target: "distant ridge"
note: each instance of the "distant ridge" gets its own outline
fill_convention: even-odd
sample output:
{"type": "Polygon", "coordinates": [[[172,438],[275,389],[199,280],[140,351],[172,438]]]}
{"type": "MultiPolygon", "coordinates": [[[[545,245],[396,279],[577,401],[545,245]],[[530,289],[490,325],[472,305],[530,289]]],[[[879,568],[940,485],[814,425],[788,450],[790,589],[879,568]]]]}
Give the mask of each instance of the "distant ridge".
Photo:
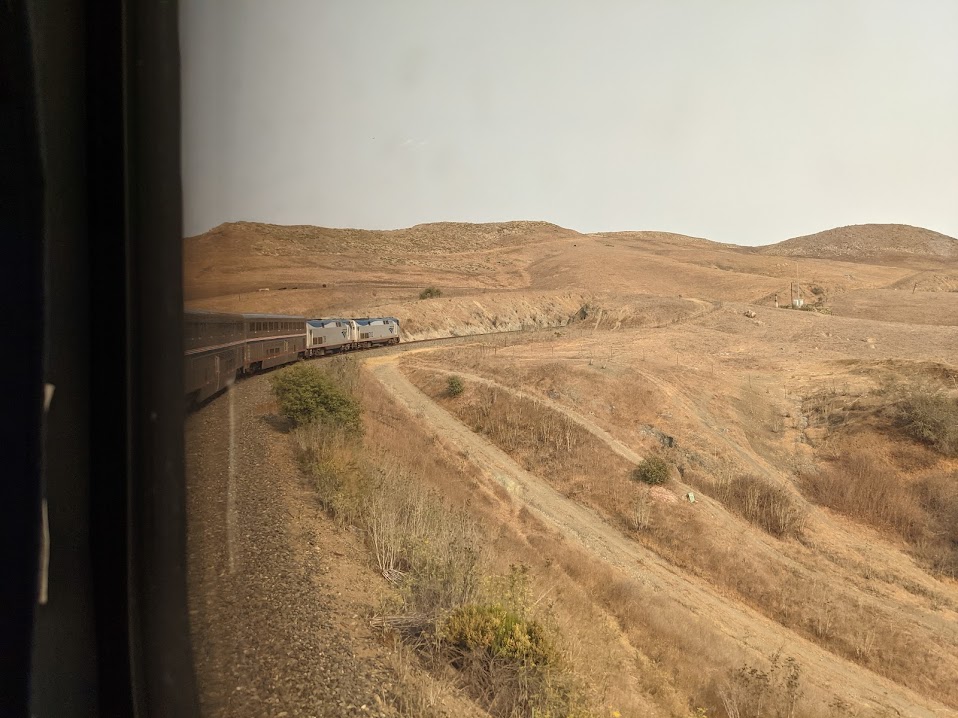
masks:
{"type": "Polygon", "coordinates": [[[840,227],[755,248],[755,252],[767,255],[804,257],[870,263],[883,263],[896,260],[958,260],[958,239],[924,228],[898,224],[864,224],[840,227]]]}
{"type": "Polygon", "coordinates": [[[202,234],[183,240],[187,255],[218,253],[220,262],[245,254],[265,256],[368,254],[400,258],[410,255],[442,255],[526,246],[538,243],[586,241],[590,239],[599,243],[620,242],[653,252],[730,250],[743,254],[837,260],[875,265],[912,266],[928,269],[958,262],[958,239],[924,228],[898,224],[868,224],[844,226],[759,247],[742,246],[662,231],[628,231],[585,234],[544,221],[509,221],[492,223],[438,222],[391,230],[373,230],[243,222],[224,223],[202,234]]]}
{"type": "Polygon", "coordinates": [[[200,235],[184,239],[187,246],[198,246],[206,242],[239,244],[257,242],[260,250],[275,254],[295,254],[303,251],[334,253],[386,252],[396,255],[419,253],[430,254],[481,250],[524,243],[528,241],[545,241],[581,237],[580,233],[543,221],[513,221],[489,223],[447,222],[425,223],[406,228],[387,230],[370,230],[354,228],[331,228],[307,225],[282,225],[241,221],[224,223],[200,235]]]}

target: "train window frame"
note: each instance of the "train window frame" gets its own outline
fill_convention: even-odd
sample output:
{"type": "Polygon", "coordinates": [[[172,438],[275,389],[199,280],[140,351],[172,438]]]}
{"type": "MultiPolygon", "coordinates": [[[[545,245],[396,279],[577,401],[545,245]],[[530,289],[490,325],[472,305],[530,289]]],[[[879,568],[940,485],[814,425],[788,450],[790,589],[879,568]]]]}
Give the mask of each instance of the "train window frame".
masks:
{"type": "Polygon", "coordinates": [[[11,160],[0,172],[18,177],[13,196],[21,202],[10,230],[12,289],[28,307],[17,314],[28,330],[15,359],[32,365],[9,373],[28,394],[30,408],[19,414],[16,424],[37,429],[27,441],[13,441],[8,463],[17,477],[5,531],[15,531],[21,561],[5,577],[5,589],[29,588],[0,620],[18,621],[17,640],[4,645],[5,684],[0,697],[6,715],[56,716],[67,715],[171,715],[193,718],[199,715],[186,597],[186,555],[183,382],[186,363],[168,361],[204,335],[222,332],[219,318],[184,323],[182,283],[182,203],[180,173],[180,71],[177,3],[101,3],[67,0],[51,12],[41,0],[5,3],[0,13],[0,84],[13,109],[0,131],[11,160]],[[35,453],[28,470],[20,459],[20,448],[35,453]],[[49,400],[41,406],[36,390],[47,382],[49,400]]]}

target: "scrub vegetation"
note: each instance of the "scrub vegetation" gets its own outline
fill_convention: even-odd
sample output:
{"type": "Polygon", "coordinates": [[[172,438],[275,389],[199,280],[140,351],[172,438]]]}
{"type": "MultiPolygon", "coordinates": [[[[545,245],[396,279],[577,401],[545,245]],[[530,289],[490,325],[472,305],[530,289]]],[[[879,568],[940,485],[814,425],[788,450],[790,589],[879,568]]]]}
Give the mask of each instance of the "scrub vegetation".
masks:
{"type": "Polygon", "coordinates": [[[296,424],[293,434],[298,456],[319,502],[339,524],[360,530],[381,574],[388,595],[374,624],[401,639],[437,677],[454,670],[457,685],[491,715],[504,718],[523,716],[588,716],[584,689],[564,654],[561,637],[533,610],[529,596],[527,568],[514,565],[506,575],[495,575],[485,550],[488,540],[481,526],[461,510],[453,509],[441,495],[416,476],[391,462],[375,460],[362,439],[360,404],[355,394],[355,372],[340,369],[338,378],[312,365],[286,370],[272,382],[282,412],[296,424]]]}

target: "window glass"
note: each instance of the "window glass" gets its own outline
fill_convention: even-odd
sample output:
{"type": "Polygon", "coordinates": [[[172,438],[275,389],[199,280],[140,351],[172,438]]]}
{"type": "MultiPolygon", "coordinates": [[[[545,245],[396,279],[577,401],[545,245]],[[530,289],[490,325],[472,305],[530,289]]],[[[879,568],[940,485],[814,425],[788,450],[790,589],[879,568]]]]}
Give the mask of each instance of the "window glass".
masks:
{"type": "MultiPolygon", "coordinates": [[[[186,391],[200,408],[187,416],[190,617],[199,687],[210,716],[376,715],[823,717],[945,714],[958,709],[958,3],[444,2],[262,2],[257,0],[181,0],[184,301],[199,313],[190,331],[197,348],[226,344],[228,322],[249,316],[235,340],[236,369],[186,391]]],[[[191,353],[193,380],[217,377],[203,361],[216,352],[191,353]]]]}

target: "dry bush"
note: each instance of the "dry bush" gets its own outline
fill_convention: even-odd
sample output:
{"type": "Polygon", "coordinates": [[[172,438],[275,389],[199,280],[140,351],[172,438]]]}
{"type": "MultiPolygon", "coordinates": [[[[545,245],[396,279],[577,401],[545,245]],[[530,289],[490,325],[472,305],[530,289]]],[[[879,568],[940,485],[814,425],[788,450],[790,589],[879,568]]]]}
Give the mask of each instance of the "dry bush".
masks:
{"type": "Polygon", "coordinates": [[[384,474],[372,486],[365,505],[363,525],[382,574],[400,586],[407,601],[407,610],[428,617],[438,616],[442,611],[474,601],[478,594],[483,538],[477,525],[462,512],[452,511],[438,494],[423,487],[420,482],[401,474],[384,474]]]}
{"type": "Polygon", "coordinates": [[[438,632],[441,655],[459,671],[469,691],[490,715],[506,717],[544,716],[569,717],[587,715],[583,689],[574,679],[567,661],[550,636],[550,632],[538,621],[530,617],[527,611],[503,601],[463,605],[451,612],[443,621],[438,632]]]}
{"type": "Polygon", "coordinates": [[[806,521],[806,511],[787,489],[771,484],[768,480],[749,474],[734,477],[718,486],[716,497],[731,511],[739,515],[768,533],[779,538],[795,537],[801,535],[806,521]]]}
{"type": "Polygon", "coordinates": [[[938,384],[947,377],[924,375],[911,384],[885,382],[867,397],[859,396],[851,406],[842,408],[842,416],[856,421],[832,421],[831,451],[824,455],[825,463],[817,472],[806,472],[802,477],[806,493],[817,502],[907,542],[916,558],[935,574],[949,576],[958,575],[958,537],[956,531],[958,480],[953,474],[935,470],[941,463],[941,455],[954,456],[958,450],[958,400],[947,397],[938,384]],[[889,421],[893,424],[914,443],[887,431],[889,421]],[[875,429],[886,432],[878,436],[875,429]]]}
{"type": "Polygon", "coordinates": [[[583,437],[583,432],[575,422],[537,402],[520,399],[509,393],[482,384],[477,389],[477,400],[463,408],[461,418],[477,432],[489,436],[494,442],[509,451],[539,447],[539,453],[545,453],[551,458],[565,457],[574,453],[583,437]]]}
{"type": "Polygon", "coordinates": [[[802,694],[801,681],[801,672],[797,661],[791,657],[783,659],[778,653],[772,657],[770,665],[766,670],[749,664],[730,671],[726,680],[719,689],[721,700],[728,718],[795,718],[802,694]]]}
{"type": "Polygon", "coordinates": [[[877,456],[872,447],[852,445],[848,450],[836,453],[819,472],[804,475],[803,481],[810,498],[821,504],[881,529],[888,530],[910,541],[920,540],[925,532],[927,517],[909,484],[891,467],[877,456]]]}
{"type": "MultiPolygon", "coordinates": [[[[439,492],[424,485],[420,477],[409,474],[384,456],[371,455],[353,433],[313,423],[293,432],[299,456],[324,506],[340,521],[360,528],[384,578],[396,587],[401,598],[398,614],[383,615],[379,622],[408,639],[439,672],[450,666],[456,669],[463,688],[495,716],[584,716],[585,694],[560,650],[556,632],[530,616],[527,598],[528,574],[524,569],[514,569],[506,578],[482,580],[483,548],[487,541],[478,524],[463,511],[453,510],[439,492]]],[[[409,705],[413,713],[429,713],[418,700],[409,705]]]]}
{"type": "Polygon", "coordinates": [[[606,445],[571,419],[541,402],[519,397],[511,392],[480,384],[474,386],[456,402],[446,399],[444,384],[434,374],[413,373],[413,380],[430,395],[443,402],[444,406],[465,424],[501,448],[527,469],[548,480],[558,489],[591,505],[618,513],[610,498],[629,483],[625,478],[631,466],[629,462],[610,451],[606,445]]]}
{"type": "Polygon", "coordinates": [[[364,470],[358,458],[360,445],[355,437],[322,424],[315,423],[297,427],[292,433],[297,456],[307,473],[320,503],[343,525],[360,525],[363,504],[371,489],[369,474],[364,470]]]}
{"type": "Polygon", "coordinates": [[[317,427],[304,427],[295,432],[300,456],[321,502],[340,522],[361,528],[383,575],[401,589],[408,613],[415,613],[427,623],[444,610],[475,600],[479,587],[482,538],[478,526],[461,511],[452,511],[439,494],[424,487],[421,482],[394,467],[382,468],[370,466],[361,459],[361,446],[345,435],[317,427]]]}
{"type": "Polygon", "coordinates": [[[910,437],[928,444],[944,455],[953,457],[958,455],[958,399],[946,396],[942,392],[922,387],[911,387],[903,391],[903,395],[899,401],[897,415],[899,424],[910,437]]]}

